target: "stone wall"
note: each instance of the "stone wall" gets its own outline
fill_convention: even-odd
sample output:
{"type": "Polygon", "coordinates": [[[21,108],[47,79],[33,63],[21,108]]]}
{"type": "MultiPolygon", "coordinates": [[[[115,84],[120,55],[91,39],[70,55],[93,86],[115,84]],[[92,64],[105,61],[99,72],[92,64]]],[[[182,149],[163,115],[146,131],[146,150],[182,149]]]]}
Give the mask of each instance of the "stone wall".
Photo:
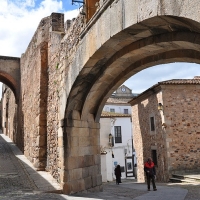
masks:
{"type": "Polygon", "coordinates": [[[200,85],[173,85],[169,86],[162,86],[163,94],[164,115],[166,126],[166,134],[167,136],[166,141],[168,152],[168,158],[169,162],[168,169],[171,174],[175,171],[200,171],[200,159],[199,161],[200,153],[200,122],[199,124],[200,113],[198,108],[200,100],[200,85]]]}
{"type": "Polygon", "coordinates": [[[14,143],[16,143],[17,129],[17,118],[16,120],[17,116],[16,117],[17,113],[17,106],[15,102],[16,102],[16,100],[14,94],[11,90],[12,89],[8,89],[7,93],[9,93],[8,96],[9,94],[8,103],[8,133],[7,131],[9,138],[11,138],[14,143]]]}
{"type": "Polygon", "coordinates": [[[46,113],[47,93],[47,89],[46,87],[48,83],[47,80],[47,44],[49,35],[50,19],[45,17],[40,23],[26,51],[21,58],[21,94],[22,108],[21,115],[23,124],[22,125],[23,129],[24,141],[24,153],[27,158],[31,161],[38,170],[44,170],[46,166],[46,113]]]}
{"type": "MultiPolygon", "coordinates": [[[[16,136],[22,140],[22,146],[25,154],[38,170],[48,170],[63,185],[66,193],[71,193],[86,190],[97,190],[101,187],[99,135],[99,120],[103,105],[108,97],[129,77],[144,69],[156,64],[179,61],[190,61],[199,63],[200,31],[198,9],[198,0],[191,1],[189,8],[187,2],[168,0],[163,0],[162,7],[159,1],[148,1],[112,0],[104,2],[85,27],[84,17],[80,16],[71,22],[68,20],[64,28],[64,18],[62,14],[54,13],[49,17],[43,19],[40,23],[26,51],[22,56],[20,63],[21,71],[21,88],[19,107],[22,125],[21,135],[16,136]]],[[[144,149],[141,153],[140,166],[149,155],[148,147],[157,148],[158,153],[165,148],[161,132],[162,126],[158,128],[158,133],[148,135],[148,120],[143,113],[143,108],[148,115],[153,109],[149,102],[145,101],[145,108],[139,106],[136,110],[139,114],[139,118],[143,119],[143,126],[137,125],[139,131],[138,140],[142,144],[144,139],[144,149]],[[143,136],[143,132],[148,137],[150,144],[143,136]]],[[[155,113],[156,123],[163,122],[162,113],[155,113]]],[[[158,164],[164,162],[164,166],[168,162],[158,156],[158,164]]],[[[171,148],[171,138],[166,138],[167,144],[171,148]]],[[[163,170],[158,165],[158,173],[163,170]]],[[[171,158],[171,165],[176,162],[171,158]]],[[[157,106],[156,97],[153,103],[157,106]]],[[[6,81],[11,82],[6,76],[6,81]]],[[[167,135],[164,131],[163,137],[167,135]]]]}
{"type": "Polygon", "coordinates": [[[162,127],[162,117],[160,113],[157,108],[159,102],[162,102],[162,93],[160,92],[150,96],[138,102],[138,105],[134,105],[132,108],[132,115],[134,139],[134,146],[136,151],[137,159],[137,178],[139,182],[143,182],[145,180],[144,173],[144,164],[148,157],[152,157],[152,150],[157,150],[157,164],[156,168],[157,174],[157,180],[162,180],[163,181],[167,179],[166,155],[165,138],[165,131],[162,127]],[[151,132],[150,129],[150,117],[154,115],[155,123],[155,130],[157,131],[151,132]]]}
{"type": "Polygon", "coordinates": [[[200,153],[200,146],[199,148],[200,137],[199,120],[200,114],[197,108],[200,98],[200,86],[196,85],[162,85],[161,87],[162,92],[149,95],[143,99],[136,102],[139,104],[134,104],[132,108],[134,140],[134,146],[136,150],[138,169],[138,181],[144,181],[143,165],[146,160],[151,154],[151,150],[157,150],[157,159],[158,163],[156,167],[157,173],[157,179],[160,181],[168,181],[172,173],[177,172],[200,171],[200,163],[199,159],[200,153]],[[155,132],[150,132],[150,116],[155,116],[155,132]],[[158,111],[158,103],[163,103],[163,111],[158,111]]]}
{"type": "Polygon", "coordinates": [[[63,174],[64,157],[63,143],[63,125],[61,121],[64,117],[66,102],[66,98],[65,94],[68,93],[65,80],[71,63],[75,55],[76,49],[79,43],[79,36],[84,26],[84,20],[83,16],[79,16],[73,20],[67,20],[65,24],[65,32],[50,32],[50,41],[48,45],[48,60],[49,64],[48,73],[48,82],[47,119],[47,170],[50,171],[54,178],[56,178],[61,184],[64,179],[60,180],[63,174]]]}
{"type": "Polygon", "coordinates": [[[2,100],[2,125],[3,133],[7,135],[9,137],[16,143],[17,122],[16,113],[17,115],[17,106],[15,102],[16,102],[15,96],[11,89],[5,85],[4,86],[2,100]]]}

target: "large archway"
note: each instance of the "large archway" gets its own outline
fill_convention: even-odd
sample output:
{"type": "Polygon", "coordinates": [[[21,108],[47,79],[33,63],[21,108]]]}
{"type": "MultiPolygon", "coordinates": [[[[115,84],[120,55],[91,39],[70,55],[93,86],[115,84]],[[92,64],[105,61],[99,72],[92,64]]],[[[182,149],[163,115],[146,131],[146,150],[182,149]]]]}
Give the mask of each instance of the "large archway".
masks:
{"type": "MultiPolygon", "coordinates": [[[[188,19],[166,16],[161,18],[159,17],[152,18],[144,21],[141,25],[146,24],[147,30],[141,30],[137,33],[137,37],[133,36],[131,44],[126,45],[126,40],[131,40],[130,36],[131,34],[129,28],[113,37],[94,54],[89,60],[80,72],[74,83],[68,99],[68,103],[66,109],[66,118],[70,115],[71,110],[75,110],[79,111],[82,119],[86,119],[88,111],[93,114],[96,122],[98,122],[102,107],[106,100],[115,89],[131,76],[145,68],[158,64],[179,61],[187,62],[187,61],[199,63],[199,34],[200,28],[199,24],[188,19]],[[174,21],[179,21],[180,19],[182,23],[182,26],[175,26],[174,21]],[[156,23],[156,27],[152,26],[154,22],[160,20],[160,24],[156,23]],[[168,20],[168,24],[163,26],[161,22],[163,22],[168,20]],[[123,47],[122,48],[118,51],[117,46],[123,47]],[[92,66],[94,60],[98,61],[92,66]],[[111,50],[111,45],[108,43],[112,43],[113,48],[111,50]],[[188,24],[193,25],[189,28],[188,24]],[[89,98],[90,100],[89,106],[88,103],[89,98]],[[194,29],[194,24],[196,25],[194,29]]],[[[137,29],[140,24],[137,24],[131,28],[133,29],[137,29]]]]}
{"type": "MultiPolygon", "coordinates": [[[[64,142],[65,164],[66,174],[71,174],[75,170],[79,170],[79,175],[84,173],[89,165],[97,175],[91,175],[92,183],[96,180],[94,185],[91,185],[87,188],[98,186],[98,180],[100,180],[100,172],[98,167],[100,164],[100,159],[98,154],[99,150],[99,120],[102,109],[108,97],[127,79],[138,72],[146,68],[159,64],[175,62],[189,62],[200,63],[200,33],[200,24],[189,19],[170,16],[164,16],[160,17],[154,17],[132,26],[117,34],[110,39],[95,52],[86,63],[80,72],[74,83],[69,95],[67,102],[64,127],[65,127],[64,138],[64,142]]],[[[72,182],[65,176],[68,182],[65,188],[76,191],[74,183],[77,181],[72,182]]]]}

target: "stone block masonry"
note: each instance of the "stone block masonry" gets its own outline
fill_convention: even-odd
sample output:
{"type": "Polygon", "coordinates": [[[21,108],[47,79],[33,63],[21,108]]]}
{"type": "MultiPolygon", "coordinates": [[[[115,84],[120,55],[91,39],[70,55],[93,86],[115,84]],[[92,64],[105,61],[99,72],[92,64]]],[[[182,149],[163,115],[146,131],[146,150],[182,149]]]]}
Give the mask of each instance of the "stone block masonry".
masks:
{"type": "MultiPolygon", "coordinates": [[[[91,16],[80,15],[75,19],[68,21],[64,24],[64,14],[54,13],[50,16],[42,19],[25,52],[20,59],[12,59],[10,63],[0,56],[0,77],[3,82],[8,84],[14,92],[17,102],[18,129],[17,136],[13,136],[28,159],[33,163],[37,170],[48,170],[63,187],[65,193],[73,193],[79,191],[94,191],[101,190],[101,179],[99,158],[100,158],[99,137],[99,121],[102,109],[108,97],[128,78],[142,70],[156,64],[180,61],[187,61],[200,63],[200,17],[199,13],[200,7],[198,0],[191,1],[189,6],[186,1],[178,0],[163,0],[161,5],[160,1],[152,0],[131,1],[127,0],[112,0],[108,1],[100,1],[95,13],[91,16]],[[20,72],[17,80],[13,70],[4,71],[11,68],[12,64],[16,65],[20,72]]],[[[188,116],[198,115],[195,111],[186,111],[187,124],[182,120],[182,127],[177,131],[171,119],[166,116],[167,120],[165,122],[171,132],[161,133],[152,134],[147,138],[158,141],[157,151],[161,152],[158,163],[164,163],[163,171],[168,170],[169,165],[173,170],[185,160],[194,164],[196,161],[194,155],[198,150],[194,140],[188,145],[187,157],[190,149],[191,160],[183,156],[181,160],[169,159],[169,157],[178,154],[182,155],[182,149],[178,149],[171,135],[177,135],[176,140],[181,139],[179,133],[193,127],[189,135],[198,141],[198,125],[192,126],[188,116]],[[165,152],[167,147],[171,148],[166,156],[165,152]]],[[[143,127],[142,132],[146,134],[147,127],[143,127]]],[[[141,154],[147,156],[146,149],[141,154]]],[[[142,136],[137,140],[142,143],[142,136]]],[[[156,148],[152,141],[151,148],[156,148]]],[[[163,120],[161,116],[156,123],[163,120]]],[[[97,3],[91,0],[92,6],[97,3]]],[[[148,102],[144,103],[150,109],[148,102]]],[[[145,142],[145,148],[150,147],[145,142]]],[[[154,117],[160,116],[156,112],[154,117]]],[[[144,117],[144,122],[149,121],[144,117]]],[[[142,158],[139,162],[143,162],[142,158]]]]}
{"type": "Polygon", "coordinates": [[[156,168],[157,170],[157,179],[161,181],[168,181],[172,173],[195,171],[200,170],[200,161],[199,163],[200,150],[199,143],[200,139],[199,134],[200,134],[199,130],[200,125],[198,120],[200,116],[200,113],[197,108],[200,100],[200,88],[198,84],[182,84],[178,85],[161,85],[160,92],[149,94],[141,100],[136,100],[132,108],[134,136],[134,145],[137,153],[138,175],[138,181],[144,181],[143,165],[148,157],[152,156],[152,150],[156,150],[157,154],[156,156],[157,160],[156,168]],[[151,132],[151,126],[150,117],[154,117],[155,123],[155,131],[151,132]],[[158,111],[158,103],[163,103],[163,111],[158,111]]]}

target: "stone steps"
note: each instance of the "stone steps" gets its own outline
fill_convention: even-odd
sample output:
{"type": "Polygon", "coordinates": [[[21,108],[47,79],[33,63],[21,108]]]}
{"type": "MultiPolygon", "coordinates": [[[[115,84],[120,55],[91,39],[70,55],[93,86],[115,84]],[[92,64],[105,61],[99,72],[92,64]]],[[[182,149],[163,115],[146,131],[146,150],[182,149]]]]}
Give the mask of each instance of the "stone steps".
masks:
{"type": "Polygon", "coordinates": [[[180,182],[187,183],[196,183],[200,182],[200,174],[189,175],[187,174],[188,175],[178,174],[172,174],[172,178],[170,178],[170,181],[174,183],[182,183],[180,182]]]}

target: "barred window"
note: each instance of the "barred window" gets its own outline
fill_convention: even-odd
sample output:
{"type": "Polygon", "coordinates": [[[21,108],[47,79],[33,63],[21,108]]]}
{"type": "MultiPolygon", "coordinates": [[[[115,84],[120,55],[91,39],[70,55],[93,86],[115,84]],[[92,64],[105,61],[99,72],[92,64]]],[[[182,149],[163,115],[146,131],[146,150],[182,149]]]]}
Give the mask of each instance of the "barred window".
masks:
{"type": "Polygon", "coordinates": [[[122,137],[121,130],[121,126],[116,126],[114,127],[115,137],[115,143],[122,143],[122,137]]]}
{"type": "Polygon", "coordinates": [[[128,114],[128,109],[124,109],[124,114],[128,114]]]}

